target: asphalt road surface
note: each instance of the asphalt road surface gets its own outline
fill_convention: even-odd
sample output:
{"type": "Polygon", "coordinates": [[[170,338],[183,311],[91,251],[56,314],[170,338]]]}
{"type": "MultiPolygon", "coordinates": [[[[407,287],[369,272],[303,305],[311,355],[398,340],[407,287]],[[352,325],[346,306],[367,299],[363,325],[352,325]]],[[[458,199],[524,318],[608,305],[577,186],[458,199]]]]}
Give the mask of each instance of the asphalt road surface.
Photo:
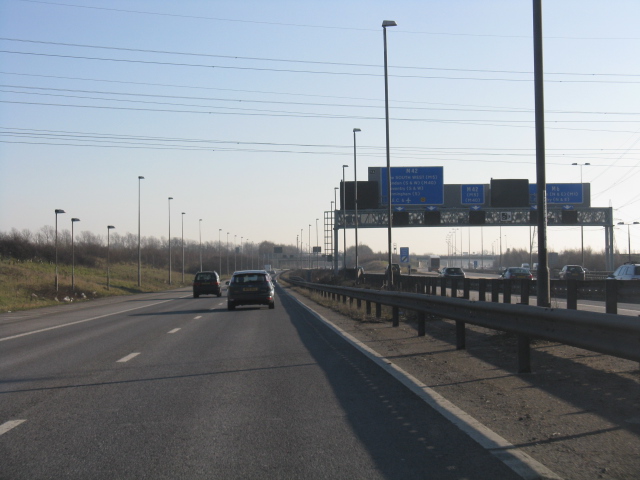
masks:
{"type": "Polygon", "coordinates": [[[275,309],[243,307],[227,312],[226,299],[207,296],[195,299],[183,290],[0,315],[0,479],[81,478],[208,478],[402,479],[417,478],[458,479],[499,479],[522,478],[514,470],[434,410],[417,395],[294,300],[279,290],[275,309]]]}

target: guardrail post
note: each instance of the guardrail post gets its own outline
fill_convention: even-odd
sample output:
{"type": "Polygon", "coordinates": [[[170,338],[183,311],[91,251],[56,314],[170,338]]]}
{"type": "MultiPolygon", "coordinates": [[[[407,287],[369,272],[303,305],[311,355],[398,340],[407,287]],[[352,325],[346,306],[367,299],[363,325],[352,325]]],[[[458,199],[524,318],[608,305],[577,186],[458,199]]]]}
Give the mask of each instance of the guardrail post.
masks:
{"type": "Polygon", "coordinates": [[[359,310],[361,307],[362,303],[361,299],[358,298],[356,302],[356,308],[359,310]]]}
{"type": "Polygon", "coordinates": [[[521,304],[529,305],[530,297],[530,292],[531,280],[521,280],[521,304]]]}
{"type": "Polygon", "coordinates": [[[461,321],[456,321],[456,349],[461,350],[466,349],[466,326],[465,322],[461,321]]]}
{"type": "Polygon", "coordinates": [[[431,281],[431,294],[433,295],[437,295],[437,278],[433,278],[431,281]]]}
{"type": "Polygon", "coordinates": [[[342,298],[342,303],[345,304],[347,303],[347,295],[344,295],[343,293],[342,298]]]}
{"type": "Polygon", "coordinates": [[[478,282],[479,282],[478,291],[478,300],[481,301],[486,301],[486,294],[487,280],[485,279],[479,279],[478,282]]]}
{"type": "Polygon", "coordinates": [[[577,280],[567,280],[566,290],[567,298],[567,309],[577,310],[577,280]]]}
{"type": "Polygon", "coordinates": [[[463,298],[469,300],[470,298],[470,279],[466,278],[463,281],[463,298]]]}
{"type": "Polygon", "coordinates": [[[425,324],[426,322],[426,314],[423,312],[417,312],[418,318],[418,336],[425,336],[426,332],[425,324]]]}
{"type": "Polygon", "coordinates": [[[392,326],[394,327],[398,327],[399,325],[399,308],[397,307],[392,307],[392,326]]]}
{"type": "Polygon", "coordinates": [[[367,315],[371,315],[371,303],[370,301],[366,301],[366,313],[367,315]]]}
{"type": "Polygon", "coordinates": [[[490,280],[491,286],[491,301],[495,303],[499,302],[499,294],[500,280],[490,280]]]}
{"type": "Polygon", "coordinates": [[[517,335],[518,347],[518,373],[531,373],[530,350],[530,339],[527,335],[517,335]]]}
{"type": "Polygon", "coordinates": [[[505,280],[503,284],[503,303],[507,303],[509,304],[511,303],[511,299],[512,281],[509,281],[505,280]]]}
{"type": "Polygon", "coordinates": [[[376,318],[381,318],[382,315],[381,310],[381,305],[380,303],[376,303],[376,318]]]}
{"type": "Polygon", "coordinates": [[[613,314],[617,314],[617,289],[618,285],[616,280],[607,280],[605,283],[605,299],[606,313],[613,314]]]}
{"type": "Polygon", "coordinates": [[[441,286],[440,284],[441,290],[441,296],[446,296],[446,279],[447,278],[443,277],[441,279],[441,286]]]}
{"type": "Polygon", "coordinates": [[[451,298],[457,298],[457,280],[456,278],[452,278],[451,281],[451,298]]]}

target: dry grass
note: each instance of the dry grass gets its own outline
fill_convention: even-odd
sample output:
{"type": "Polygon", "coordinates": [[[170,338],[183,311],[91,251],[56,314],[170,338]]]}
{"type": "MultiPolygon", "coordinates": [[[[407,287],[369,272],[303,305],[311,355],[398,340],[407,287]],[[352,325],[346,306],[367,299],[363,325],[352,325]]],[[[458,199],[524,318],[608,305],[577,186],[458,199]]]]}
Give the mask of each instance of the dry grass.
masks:
{"type": "Polygon", "coordinates": [[[193,274],[185,274],[185,285],[182,284],[182,272],[172,272],[172,286],[168,285],[168,270],[142,267],[142,287],[137,287],[137,264],[115,264],[110,266],[110,289],[107,289],[106,266],[97,268],[75,267],[75,291],[72,290],[72,274],[70,265],[58,265],[59,290],[55,292],[55,266],[51,264],[31,262],[21,262],[2,260],[0,264],[0,312],[16,311],[52,305],[67,301],[84,301],[94,298],[160,291],[191,285],[193,274]]]}

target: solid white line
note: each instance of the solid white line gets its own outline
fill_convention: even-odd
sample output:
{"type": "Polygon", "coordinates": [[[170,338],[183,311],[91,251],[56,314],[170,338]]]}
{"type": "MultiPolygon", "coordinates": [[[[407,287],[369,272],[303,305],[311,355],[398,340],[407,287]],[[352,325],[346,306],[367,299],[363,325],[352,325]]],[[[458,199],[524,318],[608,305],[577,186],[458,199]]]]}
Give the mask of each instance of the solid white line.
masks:
{"type": "Polygon", "coordinates": [[[180,329],[181,328],[177,328],[173,329],[167,333],[172,334],[178,332],[180,329]]]}
{"type": "Polygon", "coordinates": [[[137,353],[132,353],[124,357],[117,361],[117,363],[122,363],[126,362],[139,355],[141,353],[139,352],[135,352],[137,353]]]}
{"type": "Polygon", "coordinates": [[[438,393],[387,359],[317,313],[292,295],[288,295],[294,300],[313,315],[348,341],[373,361],[417,395],[421,399],[491,453],[517,474],[526,480],[547,479],[561,480],[562,478],[542,464],[484,425],[438,393]]]}
{"type": "Polygon", "coordinates": [[[148,307],[153,306],[171,301],[172,300],[166,300],[151,304],[137,307],[117,312],[107,314],[77,321],[59,325],[42,329],[15,335],[10,337],[0,338],[0,342],[27,336],[38,333],[44,332],[91,321],[99,319],[132,311],[139,309],[148,307]]]}
{"type": "Polygon", "coordinates": [[[5,424],[0,425],[0,435],[1,435],[16,427],[22,423],[26,421],[27,420],[12,420],[4,423],[5,424]]]}
{"type": "Polygon", "coordinates": [[[202,318],[202,316],[197,316],[193,319],[198,319],[202,318]]]}

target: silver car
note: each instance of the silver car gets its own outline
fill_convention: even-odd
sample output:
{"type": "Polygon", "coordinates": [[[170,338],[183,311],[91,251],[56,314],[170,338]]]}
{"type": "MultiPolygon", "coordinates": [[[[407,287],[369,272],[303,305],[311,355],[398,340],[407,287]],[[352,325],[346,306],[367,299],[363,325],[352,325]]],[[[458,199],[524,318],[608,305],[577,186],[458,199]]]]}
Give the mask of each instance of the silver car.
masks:
{"type": "Polygon", "coordinates": [[[613,273],[607,277],[607,279],[624,280],[640,280],[640,264],[632,263],[626,263],[616,269],[613,273]]]}

